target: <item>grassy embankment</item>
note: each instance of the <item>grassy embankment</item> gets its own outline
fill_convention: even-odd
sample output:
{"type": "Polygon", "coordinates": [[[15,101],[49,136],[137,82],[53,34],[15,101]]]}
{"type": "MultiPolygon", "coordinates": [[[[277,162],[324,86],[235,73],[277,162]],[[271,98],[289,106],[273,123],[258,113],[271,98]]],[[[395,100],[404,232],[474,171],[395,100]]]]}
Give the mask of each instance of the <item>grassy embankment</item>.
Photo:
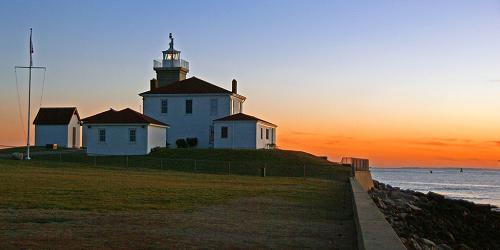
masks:
{"type": "MultiPolygon", "coordinates": [[[[276,176],[293,176],[294,171],[302,172],[302,167],[297,170],[286,166],[309,164],[328,164],[327,161],[302,152],[260,150],[256,151],[244,150],[238,151],[216,150],[164,150],[147,156],[128,158],[128,167],[124,167],[123,157],[99,157],[99,165],[93,166],[92,159],[80,154],[63,154],[62,158],[70,162],[58,161],[59,156],[39,156],[30,161],[19,161],[7,159],[0,159],[0,208],[68,209],[73,210],[189,210],[198,206],[217,204],[236,198],[251,197],[268,197],[297,202],[329,210],[340,205],[339,200],[344,199],[345,193],[345,183],[349,172],[345,169],[331,164],[319,167],[316,175],[326,171],[329,180],[295,178],[244,176],[239,175],[188,173],[196,170],[179,164],[177,171],[173,159],[192,159],[214,160],[218,162],[231,161],[232,173],[244,172],[244,166],[260,166],[265,162],[267,168],[276,176]],[[164,161],[162,170],[160,164],[156,164],[159,158],[169,159],[173,162],[164,161]]],[[[196,172],[202,171],[204,162],[199,160],[196,172]]],[[[206,165],[208,171],[214,167],[206,165]]],[[[312,166],[309,171],[314,171],[312,166]]],[[[188,160],[177,160],[181,162],[188,160]]]]}
{"type": "Polygon", "coordinates": [[[344,178],[346,169],[326,160],[304,152],[284,150],[238,150],[206,149],[164,149],[152,153],[146,156],[87,156],[83,151],[76,153],[66,153],[34,156],[33,161],[56,161],[77,163],[91,166],[129,168],[143,168],[217,174],[229,174],[259,176],[261,169],[265,167],[267,176],[296,177],[307,177],[337,180],[339,177],[344,178]]]}

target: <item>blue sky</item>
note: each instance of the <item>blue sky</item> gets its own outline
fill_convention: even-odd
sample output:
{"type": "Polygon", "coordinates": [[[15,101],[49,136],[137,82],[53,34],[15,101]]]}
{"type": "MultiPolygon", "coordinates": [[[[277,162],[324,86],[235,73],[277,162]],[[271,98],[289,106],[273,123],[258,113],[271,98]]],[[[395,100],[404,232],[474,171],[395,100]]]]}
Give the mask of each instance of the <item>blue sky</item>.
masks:
{"type": "MultiPolygon", "coordinates": [[[[48,66],[43,104],[50,106],[77,106],[84,116],[110,108],[130,107],[138,110],[141,100],[137,94],[147,89],[150,78],[154,77],[152,63],[168,45],[168,32],[174,33],[176,48],[182,51],[181,56],[190,62],[191,74],[227,88],[234,77],[238,80],[240,92],[248,97],[245,111],[280,124],[281,133],[290,137],[298,130],[317,131],[326,137],[374,138],[439,137],[461,137],[482,140],[496,140],[500,120],[498,113],[500,102],[500,3],[496,1],[1,1],[0,6],[0,81],[2,104],[0,115],[5,118],[0,125],[20,128],[13,65],[27,65],[27,44],[30,26],[34,29],[35,64],[48,66]]],[[[34,96],[40,98],[41,73],[35,73],[34,96]]],[[[0,144],[19,140],[14,136],[2,136],[0,144]]],[[[335,156],[353,151],[347,147],[336,149],[335,156]]],[[[324,152],[328,146],[315,145],[314,152],[324,152]]],[[[19,73],[20,84],[26,84],[26,74],[19,73]]],[[[300,146],[296,139],[286,143],[291,147],[300,146]]]]}

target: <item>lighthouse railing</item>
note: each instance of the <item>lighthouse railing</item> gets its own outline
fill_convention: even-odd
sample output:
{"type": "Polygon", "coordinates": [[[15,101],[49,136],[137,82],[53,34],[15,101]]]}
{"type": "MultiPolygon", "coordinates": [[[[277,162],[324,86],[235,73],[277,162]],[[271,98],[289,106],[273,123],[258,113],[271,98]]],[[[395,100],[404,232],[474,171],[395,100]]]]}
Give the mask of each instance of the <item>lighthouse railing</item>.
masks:
{"type": "Polygon", "coordinates": [[[188,62],[184,60],[180,59],[178,60],[153,60],[153,67],[156,68],[176,68],[180,67],[182,68],[189,69],[189,62],[188,62]]]}

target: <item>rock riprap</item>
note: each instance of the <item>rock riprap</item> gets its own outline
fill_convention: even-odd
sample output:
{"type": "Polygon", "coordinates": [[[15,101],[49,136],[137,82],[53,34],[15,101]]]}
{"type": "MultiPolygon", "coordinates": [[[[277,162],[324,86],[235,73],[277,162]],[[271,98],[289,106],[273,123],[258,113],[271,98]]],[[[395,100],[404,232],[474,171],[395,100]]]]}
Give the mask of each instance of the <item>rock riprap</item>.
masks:
{"type": "Polygon", "coordinates": [[[448,199],[442,195],[432,192],[426,194],[409,190],[405,190],[378,182],[374,180],[374,189],[369,191],[372,198],[408,249],[500,249],[500,212],[493,211],[494,206],[479,204],[463,200],[448,199]]]}

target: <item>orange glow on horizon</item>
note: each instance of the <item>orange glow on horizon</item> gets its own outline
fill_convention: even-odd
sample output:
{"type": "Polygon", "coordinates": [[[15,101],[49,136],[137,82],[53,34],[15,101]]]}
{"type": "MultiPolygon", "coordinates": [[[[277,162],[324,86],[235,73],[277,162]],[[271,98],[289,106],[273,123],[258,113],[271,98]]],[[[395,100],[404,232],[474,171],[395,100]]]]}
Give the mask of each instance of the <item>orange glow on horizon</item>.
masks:
{"type": "Polygon", "coordinates": [[[339,161],[342,156],[367,157],[371,162],[371,166],[378,167],[461,167],[484,168],[500,168],[499,154],[500,148],[500,141],[475,140],[471,139],[426,137],[404,138],[393,138],[375,137],[369,138],[309,133],[305,133],[290,131],[284,131],[279,133],[278,142],[281,148],[301,150],[309,152],[317,155],[327,155],[331,161],[339,161]]]}
{"type": "MultiPolygon", "coordinates": [[[[371,166],[380,167],[464,167],[487,168],[500,168],[499,154],[500,148],[500,141],[477,140],[473,139],[422,137],[408,138],[358,137],[318,133],[299,132],[287,129],[285,125],[281,125],[278,129],[278,146],[283,149],[302,150],[317,155],[328,156],[330,161],[340,161],[341,157],[346,156],[365,157],[370,159],[371,166]]],[[[9,145],[16,146],[25,144],[24,134],[17,127],[1,125],[3,129],[0,135],[2,141],[1,145],[9,145]]]]}

